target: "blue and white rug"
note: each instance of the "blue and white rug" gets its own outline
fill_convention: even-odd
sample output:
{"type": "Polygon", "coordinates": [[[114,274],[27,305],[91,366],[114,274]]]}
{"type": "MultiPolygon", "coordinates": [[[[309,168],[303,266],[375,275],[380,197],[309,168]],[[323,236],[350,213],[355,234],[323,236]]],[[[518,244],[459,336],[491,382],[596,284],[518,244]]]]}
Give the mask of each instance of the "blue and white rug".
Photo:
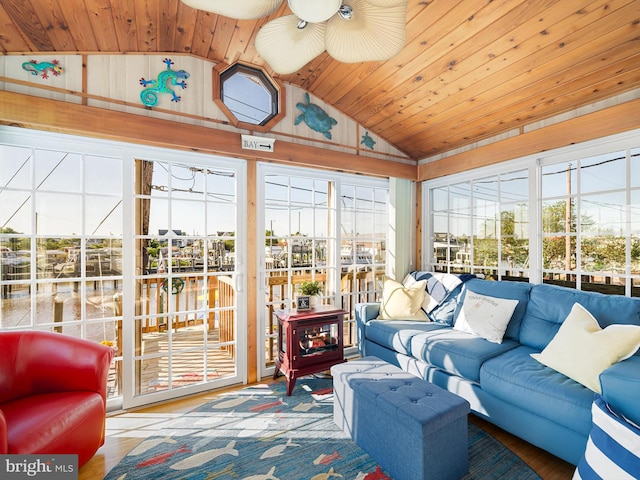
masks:
{"type": "MultiPolygon", "coordinates": [[[[390,478],[375,461],[333,423],[332,380],[319,378],[303,378],[298,380],[291,396],[286,397],[286,383],[261,384],[221,394],[213,400],[180,417],[169,419],[156,436],[145,439],[108,473],[104,480],[166,480],[170,479],[199,480],[229,479],[242,480],[328,480],[332,478],[350,480],[381,480],[390,478]]],[[[538,476],[523,462],[499,442],[476,426],[469,423],[470,472],[464,479],[504,479],[539,480],[538,476]]]]}

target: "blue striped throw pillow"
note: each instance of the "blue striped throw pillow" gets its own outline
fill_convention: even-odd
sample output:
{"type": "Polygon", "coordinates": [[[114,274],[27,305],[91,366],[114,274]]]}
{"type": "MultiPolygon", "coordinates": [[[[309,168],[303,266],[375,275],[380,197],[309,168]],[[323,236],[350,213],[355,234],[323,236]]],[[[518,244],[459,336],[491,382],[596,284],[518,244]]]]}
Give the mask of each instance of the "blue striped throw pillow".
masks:
{"type": "Polygon", "coordinates": [[[585,454],[578,464],[572,480],[612,479],[621,480],[629,479],[633,480],[640,477],[640,427],[627,421],[624,417],[613,412],[609,406],[600,395],[596,395],[592,408],[592,429],[587,444],[585,454]]]}

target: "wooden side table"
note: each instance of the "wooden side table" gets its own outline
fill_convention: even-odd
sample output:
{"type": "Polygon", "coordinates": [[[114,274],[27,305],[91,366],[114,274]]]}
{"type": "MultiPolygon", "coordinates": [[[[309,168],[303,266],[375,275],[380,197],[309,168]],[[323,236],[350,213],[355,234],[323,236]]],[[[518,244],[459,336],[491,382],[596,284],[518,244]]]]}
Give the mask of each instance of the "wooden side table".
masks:
{"type": "Polygon", "coordinates": [[[275,363],[274,380],[281,371],[286,378],[287,386],[287,396],[290,396],[295,385],[296,379],[302,376],[328,370],[334,365],[344,362],[343,347],[343,321],[346,311],[329,305],[320,305],[313,309],[298,312],[294,309],[289,312],[279,310],[275,312],[278,322],[278,355],[275,363]]]}

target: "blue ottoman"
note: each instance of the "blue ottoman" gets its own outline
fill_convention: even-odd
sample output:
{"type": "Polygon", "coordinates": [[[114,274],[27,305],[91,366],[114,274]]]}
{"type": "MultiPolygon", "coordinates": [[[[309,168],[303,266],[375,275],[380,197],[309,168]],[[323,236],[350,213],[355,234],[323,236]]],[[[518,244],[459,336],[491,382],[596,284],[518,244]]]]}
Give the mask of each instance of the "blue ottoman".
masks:
{"type": "Polygon", "coordinates": [[[439,387],[406,372],[375,357],[364,358],[337,365],[331,368],[334,392],[334,421],[361,447],[369,454],[396,480],[410,480],[429,479],[438,480],[459,479],[468,473],[468,433],[467,418],[470,408],[467,401],[439,387]]]}

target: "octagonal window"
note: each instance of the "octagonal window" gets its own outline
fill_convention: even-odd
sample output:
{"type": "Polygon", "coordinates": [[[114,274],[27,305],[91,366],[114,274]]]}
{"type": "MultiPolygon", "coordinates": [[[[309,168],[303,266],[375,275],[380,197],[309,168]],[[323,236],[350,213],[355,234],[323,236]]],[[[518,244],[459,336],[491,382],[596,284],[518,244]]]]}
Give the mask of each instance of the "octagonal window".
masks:
{"type": "Polygon", "coordinates": [[[281,109],[284,91],[277,82],[273,81],[266,73],[260,69],[237,63],[226,68],[214,69],[214,100],[236,127],[264,131],[268,130],[280,120],[284,115],[281,109]]]}

